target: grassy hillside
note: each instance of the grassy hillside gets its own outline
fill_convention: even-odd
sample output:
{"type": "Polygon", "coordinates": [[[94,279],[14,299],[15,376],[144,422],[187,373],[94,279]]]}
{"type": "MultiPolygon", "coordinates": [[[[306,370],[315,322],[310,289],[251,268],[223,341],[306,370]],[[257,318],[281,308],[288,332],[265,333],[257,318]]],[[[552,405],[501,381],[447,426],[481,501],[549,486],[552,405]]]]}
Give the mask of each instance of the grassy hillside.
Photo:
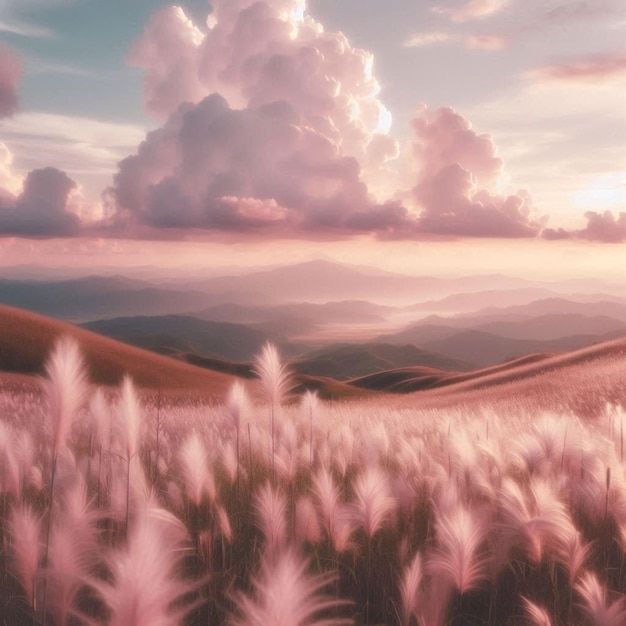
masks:
{"type": "Polygon", "coordinates": [[[0,354],[0,370],[28,374],[42,374],[47,357],[56,339],[63,335],[72,335],[78,342],[87,362],[92,382],[105,385],[117,385],[125,373],[130,374],[138,386],[156,388],[160,385],[168,389],[202,391],[208,395],[223,396],[235,379],[228,375],[203,369],[106,338],[78,327],[15,308],[0,305],[0,334],[2,338],[0,354]]]}

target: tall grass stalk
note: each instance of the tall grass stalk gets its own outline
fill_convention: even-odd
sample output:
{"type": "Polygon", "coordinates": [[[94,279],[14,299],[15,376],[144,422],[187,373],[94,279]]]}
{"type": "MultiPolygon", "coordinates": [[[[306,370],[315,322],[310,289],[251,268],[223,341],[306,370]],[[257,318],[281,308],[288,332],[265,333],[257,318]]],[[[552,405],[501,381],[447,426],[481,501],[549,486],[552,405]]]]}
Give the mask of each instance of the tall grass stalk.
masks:
{"type": "Polygon", "coordinates": [[[272,479],[275,483],[275,431],[276,413],[284,397],[291,387],[291,376],[285,364],[281,362],[277,348],[272,344],[268,342],[263,348],[255,363],[255,371],[261,380],[262,387],[269,402],[270,406],[270,425],[271,447],[270,457],[271,461],[272,479]]]}
{"type": "Polygon", "coordinates": [[[49,405],[49,416],[51,421],[53,438],[50,480],[48,499],[49,505],[46,525],[45,546],[42,566],[44,571],[42,609],[42,624],[45,626],[47,619],[47,600],[48,584],[47,573],[49,557],[50,534],[51,530],[55,480],[59,455],[66,443],[74,417],[86,399],[87,389],[87,380],[81,355],[76,341],[70,337],[65,336],[58,339],[45,367],[46,375],[44,385],[49,405]]]}

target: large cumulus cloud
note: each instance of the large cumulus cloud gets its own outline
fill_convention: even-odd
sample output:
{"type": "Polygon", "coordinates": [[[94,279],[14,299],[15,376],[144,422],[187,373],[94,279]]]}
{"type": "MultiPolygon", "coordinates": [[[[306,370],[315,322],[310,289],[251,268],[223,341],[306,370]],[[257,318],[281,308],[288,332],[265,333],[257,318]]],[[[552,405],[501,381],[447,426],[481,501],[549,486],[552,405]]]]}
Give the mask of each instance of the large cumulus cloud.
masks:
{"type": "Polygon", "coordinates": [[[135,43],[129,57],[131,63],[145,70],[144,90],[147,109],[163,120],[175,112],[180,104],[187,102],[196,103],[213,92],[222,95],[234,109],[255,108],[281,100],[288,102],[307,125],[340,147],[343,154],[357,158],[365,167],[378,165],[397,153],[397,143],[385,135],[390,125],[390,114],[379,98],[380,87],[373,74],[373,55],[353,46],[342,33],[328,31],[305,12],[305,3],[301,0],[215,0],[206,30],[196,27],[180,8],[166,8],[154,14],[143,34],[135,43]]]}
{"type": "Polygon", "coordinates": [[[17,111],[18,103],[17,87],[22,73],[22,65],[18,54],[6,45],[0,43],[0,120],[4,117],[10,116],[17,111]]]}
{"type": "Polygon", "coordinates": [[[360,176],[359,164],[355,158],[343,155],[335,143],[306,125],[293,106],[284,101],[261,105],[257,108],[233,109],[223,97],[213,94],[197,104],[182,105],[163,127],[149,134],[136,153],[120,163],[111,193],[118,210],[117,220],[160,228],[206,228],[229,231],[271,230],[275,233],[348,231],[397,229],[406,218],[406,212],[395,205],[378,206],[372,201],[360,176]]]}
{"type": "Polygon", "coordinates": [[[432,111],[422,106],[413,122],[415,137],[413,145],[413,163],[418,181],[413,190],[413,199],[422,210],[418,223],[418,229],[425,233],[462,236],[493,237],[534,237],[540,232],[545,220],[536,218],[529,194],[522,191],[514,195],[504,196],[497,193],[498,187],[504,182],[503,163],[496,153],[495,145],[489,136],[477,134],[465,118],[449,108],[440,108],[432,111]]]}
{"type": "Polygon", "coordinates": [[[302,0],[217,0],[205,30],[193,24],[180,8],[167,8],[156,13],[134,46],[128,60],[145,70],[144,88],[146,108],[165,122],[162,127],[149,135],[136,154],[121,162],[111,193],[118,223],[133,222],[160,228],[206,228],[224,230],[316,233],[329,231],[372,232],[382,236],[413,237],[441,234],[458,236],[533,237],[541,230],[541,223],[533,217],[529,194],[502,197],[495,192],[502,180],[503,165],[489,136],[478,135],[464,118],[446,107],[432,112],[424,108],[413,122],[415,137],[411,156],[413,212],[394,202],[378,203],[373,200],[372,182],[384,163],[397,154],[397,144],[385,134],[391,118],[379,98],[379,86],[372,72],[373,57],[367,52],[353,47],[343,34],[329,32],[307,15],[302,0]]]}
{"type": "Polygon", "coordinates": [[[396,202],[376,203],[366,184],[385,162],[397,154],[397,143],[386,135],[392,118],[378,97],[380,88],[372,73],[373,55],[352,46],[343,34],[328,32],[307,14],[301,0],[217,0],[205,29],[194,24],[180,7],[169,7],[156,12],[129,54],[129,61],[145,70],[144,91],[146,109],[164,122],[161,128],[149,134],[136,153],[122,161],[108,196],[113,209],[113,225],[134,223],[160,228],[203,228],[237,231],[259,230],[316,235],[333,231],[386,233],[412,227],[408,212],[396,202]]]}

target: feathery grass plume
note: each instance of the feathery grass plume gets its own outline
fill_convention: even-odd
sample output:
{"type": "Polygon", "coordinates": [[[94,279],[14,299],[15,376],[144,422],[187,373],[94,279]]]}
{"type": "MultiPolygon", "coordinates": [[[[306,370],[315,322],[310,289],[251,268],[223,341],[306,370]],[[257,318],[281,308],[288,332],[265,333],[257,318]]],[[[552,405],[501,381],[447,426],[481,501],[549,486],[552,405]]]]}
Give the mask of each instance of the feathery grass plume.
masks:
{"type": "Polygon", "coordinates": [[[346,626],[353,623],[350,619],[328,616],[330,612],[350,604],[345,601],[324,596],[321,592],[334,578],[332,574],[307,575],[308,563],[297,556],[291,550],[280,554],[273,563],[264,562],[261,580],[253,580],[254,590],[252,597],[241,594],[235,597],[239,615],[232,617],[229,622],[232,626],[346,626]]]}
{"type": "Polygon", "coordinates": [[[272,343],[268,342],[264,346],[261,352],[256,359],[254,369],[261,381],[262,387],[268,399],[272,405],[277,406],[281,403],[283,398],[289,391],[292,384],[291,375],[285,363],[282,363],[277,348],[272,343]]]}
{"type": "Polygon", "coordinates": [[[57,341],[45,366],[46,378],[44,382],[46,394],[48,399],[53,438],[53,452],[55,456],[65,443],[74,418],[84,402],[88,391],[86,375],[83,362],[77,342],[69,336],[63,336],[57,341]]]}
{"type": "Polygon", "coordinates": [[[591,550],[591,544],[583,544],[581,540],[581,533],[573,527],[572,533],[568,540],[564,541],[562,538],[557,541],[556,550],[556,559],[564,566],[568,573],[568,583],[573,586],[591,550]]]}
{"type": "Polygon", "coordinates": [[[209,468],[207,463],[208,457],[206,449],[197,432],[192,432],[187,437],[181,447],[179,454],[183,472],[183,480],[188,499],[199,508],[203,502],[206,496],[212,504],[215,501],[217,493],[213,475],[209,468]]]}
{"type": "Polygon", "coordinates": [[[35,587],[40,557],[42,553],[42,518],[35,513],[29,505],[23,503],[13,508],[9,521],[9,533],[11,537],[12,559],[17,577],[25,592],[29,603],[34,609],[35,587]]]}
{"type": "Polygon", "coordinates": [[[552,622],[548,613],[545,609],[532,602],[526,598],[522,597],[525,612],[528,619],[532,621],[533,626],[552,626],[552,622]]]}
{"type": "Polygon", "coordinates": [[[92,418],[91,424],[90,445],[92,456],[95,449],[102,446],[107,442],[110,435],[111,424],[109,407],[102,389],[98,387],[92,396],[89,405],[89,412],[92,418]]]}
{"type": "Polygon", "coordinates": [[[402,603],[402,622],[403,626],[409,626],[412,615],[419,621],[419,600],[420,594],[419,590],[422,580],[422,561],[421,554],[418,552],[411,561],[404,569],[400,583],[400,591],[402,603]]]}
{"type": "Polygon", "coordinates": [[[503,522],[503,529],[513,538],[520,536],[524,539],[527,554],[532,561],[537,563],[541,561],[544,553],[544,549],[547,545],[556,549],[570,541],[574,533],[575,529],[564,504],[560,501],[553,485],[545,479],[534,479],[531,484],[529,497],[527,498],[517,483],[508,478],[503,481],[499,494],[500,511],[503,522]]]}
{"type": "Polygon", "coordinates": [[[479,586],[479,582],[485,577],[484,567],[486,559],[480,553],[480,549],[485,537],[485,530],[482,520],[478,520],[470,510],[459,504],[455,509],[440,514],[437,520],[437,548],[432,554],[429,561],[429,568],[434,575],[442,575],[452,582],[454,586],[461,595],[479,586]]]}
{"type": "MultiPolygon", "coordinates": [[[[43,562],[44,573],[47,570],[54,491],[54,486],[58,455],[65,445],[74,417],[85,401],[88,389],[87,380],[81,355],[76,341],[68,336],[63,336],[57,341],[45,367],[47,377],[44,383],[49,406],[49,416],[51,421],[53,438],[51,473],[49,495],[50,506],[48,514],[43,562]]],[[[47,585],[47,577],[44,577],[43,590],[42,610],[43,626],[46,624],[47,585]]]]}
{"type": "Polygon", "coordinates": [[[292,383],[290,373],[285,364],[282,364],[277,348],[268,341],[263,348],[261,353],[257,356],[254,369],[261,381],[261,385],[267,397],[270,404],[270,422],[272,476],[274,480],[275,474],[274,469],[276,412],[281,403],[283,398],[291,388],[292,383]]]}
{"type": "Polygon", "coordinates": [[[243,421],[246,417],[250,409],[250,403],[247,391],[245,385],[240,381],[234,382],[229,391],[226,404],[227,412],[229,420],[235,430],[239,430],[243,421]]]}
{"type": "Polygon", "coordinates": [[[575,589],[580,595],[583,601],[581,606],[589,617],[594,626],[623,626],[626,622],[626,609],[624,605],[624,599],[620,598],[611,603],[608,600],[606,587],[600,583],[595,573],[588,571],[581,575],[580,581],[575,585],[575,589]]]}
{"type": "Polygon", "coordinates": [[[237,493],[240,494],[240,436],[241,424],[248,412],[250,404],[247,392],[245,386],[240,381],[236,381],[231,387],[229,393],[227,403],[227,408],[229,417],[236,434],[235,450],[236,454],[236,465],[237,493]]]}
{"type": "Polygon", "coordinates": [[[139,449],[139,445],[141,426],[141,406],[131,377],[126,375],[122,382],[120,399],[118,405],[118,412],[119,416],[122,421],[122,430],[126,459],[128,461],[133,460],[139,449]]]}
{"type": "Polygon", "coordinates": [[[125,458],[127,466],[126,497],[126,529],[128,525],[130,511],[131,473],[131,462],[137,454],[139,449],[139,444],[141,424],[141,408],[131,377],[126,375],[122,381],[121,394],[118,405],[118,415],[122,422],[122,427],[123,443],[125,450],[125,458]]]}
{"type": "Polygon", "coordinates": [[[180,573],[187,546],[186,530],[180,521],[165,510],[148,506],[133,520],[126,545],[108,558],[111,575],[111,581],[92,580],[91,585],[99,594],[111,613],[109,626],[169,626],[180,623],[183,617],[195,607],[184,602],[186,596],[197,590],[197,583],[181,580],[180,573]]]}
{"type": "Polygon", "coordinates": [[[386,475],[379,467],[369,467],[357,478],[354,488],[356,496],[355,511],[358,522],[363,528],[369,539],[390,519],[395,509],[396,503],[395,499],[391,496],[386,475]]]}
{"type": "Polygon", "coordinates": [[[228,514],[224,507],[220,505],[217,505],[216,510],[216,516],[218,524],[218,528],[220,536],[224,538],[228,543],[231,543],[233,539],[233,533],[228,514]]]}
{"type": "Polygon", "coordinates": [[[343,553],[348,551],[357,552],[357,546],[352,540],[352,536],[356,529],[353,507],[349,505],[338,505],[333,511],[330,527],[332,528],[331,537],[333,547],[337,553],[343,553]]]}
{"type": "Polygon", "coordinates": [[[307,390],[303,396],[301,404],[303,412],[309,420],[309,468],[313,468],[313,428],[314,416],[318,408],[319,400],[316,391],[307,390]]]}
{"type": "Polygon", "coordinates": [[[0,421],[0,494],[10,494],[17,497],[20,493],[21,487],[20,470],[18,460],[15,453],[15,449],[16,439],[15,434],[11,428],[0,421]]]}
{"type": "Polygon", "coordinates": [[[298,543],[308,542],[314,544],[321,540],[321,530],[319,524],[315,507],[312,500],[308,496],[304,496],[297,499],[295,514],[296,518],[295,525],[295,538],[298,543]]]}
{"type": "Polygon", "coordinates": [[[65,624],[69,616],[75,613],[74,603],[77,594],[81,587],[87,582],[89,573],[96,561],[97,542],[96,535],[96,522],[97,518],[93,511],[86,509],[82,511],[73,511],[59,520],[55,520],[50,539],[50,556],[47,574],[49,595],[48,605],[53,618],[53,624],[65,624]],[[77,519],[76,514],[81,515],[77,519]]]}
{"type": "Polygon", "coordinates": [[[313,485],[314,491],[320,505],[323,521],[330,538],[333,534],[333,522],[339,501],[339,491],[328,468],[322,467],[313,478],[313,485]]]}
{"type": "Polygon", "coordinates": [[[533,522],[538,534],[542,547],[557,548],[561,545],[571,540],[576,533],[576,529],[571,519],[567,508],[564,502],[560,500],[556,487],[550,480],[536,478],[530,483],[531,491],[535,504],[536,516],[533,522]]]}
{"type": "Polygon", "coordinates": [[[254,502],[258,525],[265,537],[265,555],[270,558],[278,552],[286,543],[287,519],[287,501],[283,494],[276,489],[268,482],[258,491],[255,497],[254,502]]]}

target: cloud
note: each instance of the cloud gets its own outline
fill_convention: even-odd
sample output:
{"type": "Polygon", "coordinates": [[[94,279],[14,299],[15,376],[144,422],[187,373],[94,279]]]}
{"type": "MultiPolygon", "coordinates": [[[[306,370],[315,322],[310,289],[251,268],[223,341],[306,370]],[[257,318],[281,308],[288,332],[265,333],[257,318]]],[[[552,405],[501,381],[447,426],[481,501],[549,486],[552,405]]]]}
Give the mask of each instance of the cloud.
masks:
{"type": "Polygon", "coordinates": [[[532,204],[528,196],[520,192],[516,195],[505,197],[492,195],[486,190],[476,188],[471,173],[455,163],[445,167],[432,177],[424,179],[415,189],[415,198],[423,208],[417,227],[420,232],[436,234],[475,237],[526,238],[537,237],[543,226],[543,222],[534,218],[532,204]]]}
{"type": "Polygon", "coordinates": [[[577,237],[588,240],[609,243],[620,243],[626,241],[626,212],[620,212],[616,218],[610,210],[602,213],[593,211],[589,211],[584,214],[587,221],[586,227],[576,233],[577,237]]]}
{"type": "Polygon", "coordinates": [[[504,50],[508,45],[508,41],[506,37],[501,35],[470,35],[465,38],[465,46],[470,49],[490,51],[504,50]]]}
{"type": "Polygon", "coordinates": [[[404,42],[404,47],[411,48],[421,48],[448,43],[448,44],[455,43],[463,45],[466,49],[473,50],[492,51],[501,50],[507,47],[508,41],[506,37],[501,35],[474,35],[458,33],[449,33],[437,31],[431,32],[416,33],[404,42]]]}
{"type": "Polygon", "coordinates": [[[15,234],[25,236],[71,236],[79,233],[80,227],[79,218],[71,212],[72,194],[77,188],[77,184],[63,172],[52,167],[31,171],[24,181],[22,192],[15,197],[5,190],[0,190],[0,235],[15,234]]]}
{"type": "Polygon", "coordinates": [[[19,176],[14,173],[12,169],[13,159],[13,155],[6,145],[0,141],[0,193],[2,193],[6,196],[15,195],[22,189],[23,181],[19,176]]]}
{"type": "Polygon", "coordinates": [[[554,241],[569,239],[571,239],[573,235],[571,232],[563,228],[559,228],[555,229],[551,228],[546,228],[542,230],[541,235],[542,238],[547,240],[554,241]]]}
{"type": "Polygon", "coordinates": [[[23,37],[38,38],[49,38],[54,36],[54,33],[48,29],[35,24],[25,22],[13,19],[9,20],[3,19],[0,15],[0,32],[3,32],[23,37]]]}
{"type": "Polygon", "coordinates": [[[615,54],[592,55],[558,63],[547,65],[530,72],[531,77],[543,81],[576,82],[599,83],[614,78],[618,78],[626,75],[626,53],[617,53],[615,54]]]}
{"type": "Polygon", "coordinates": [[[502,11],[510,4],[510,0],[469,0],[461,6],[457,8],[450,8],[434,7],[433,12],[440,14],[449,16],[455,22],[465,22],[475,20],[488,18],[502,11]]]}
{"type": "Polygon", "coordinates": [[[111,189],[106,193],[112,225],[129,224],[167,229],[196,228],[229,231],[310,234],[372,231],[389,232],[410,221],[406,210],[395,203],[376,203],[364,181],[372,181],[384,163],[398,154],[397,142],[387,136],[392,116],[378,98],[380,88],[373,74],[373,55],[353,47],[343,34],[328,32],[304,12],[304,3],[298,0],[261,1],[223,0],[215,1],[206,32],[198,28],[179,7],[157,11],[129,54],[129,61],[145,70],[144,91],[146,109],[165,121],[162,127],[148,134],[136,154],[121,161],[111,189]]]}
{"type": "Polygon", "coordinates": [[[413,197],[418,207],[423,209],[418,222],[419,231],[430,233],[463,236],[492,237],[535,237],[540,231],[545,220],[535,219],[531,198],[525,191],[515,195],[503,196],[488,190],[500,186],[504,180],[502,160],[497,156],[495,146],[489,136],[477,134],[465,118],[450,108],[442,108],[431,111],[423,106],[412,123],[416,138],[413,144],[413,158],[418,181],[413,190],[413,197]]]}
{"type": "Polygon", "coordinates": [[[342,155],[334,143],[306,125],[291,105],[283,101],[240,110],[231,108],[223,97],[213,94],[196,105],[184,105],[159,129],[148,134],[137,153],[121,161],[109,195],[117,212],[114,223],[143,225],[158,228],[197,228],[243,232],[266,230],[276,234],[346,232],[399,227],[398,207],[378,206],[372,201],[365,185],[360,179],[360,166],[355,158],[342,155]]]}
{"type": "Polygon", "coordinates": [[[135,43],[129,57],[130,63],[145,69],[144,92],[147,109],[164,120],[186,101],[195,104],[212,93],[219,93],[234,109],[257,108],[278,101],[288,102],[305,124],[340,147],[343,154],[356,158],[374,173],[384,161],[397,156],[397,143],[387,136],[392,117],[378,97],[380,87],[373,74],[373,56],[368,52],[354,47],[342,33],[329,32],[307,14],[303,0],[276,0],[272,2],[245,0],[215,0],[207,30],[198,29],[180,8],[163,9],[155,14],[141,36],[135,43]]]}
{"type": "Polygon", "coordinates": [[[146,69],[144,80],[144,99],[146,110],[160,119],[165,119],[184,102],[199,102],[206,94],[206,90],[199,79],[197,65],[198,49],[204,38],[203,34],[186,15],[181,7],[165,7],[153,14],[142,35],[134,44],[127,58],[128,64],[146,69]]]}
{"type": "Polygon", "coordinates": [[[421,33],[416,33],[404,42],[404,47],[411,48],[415,48],[428,47],[434,45],[452,41],[456,41],[457,37],[455,34],[442,32],[423,32],[421,33]]]}
{"type": "Polygon", "coordinates": [[[422,178],[432,177],[446,166],[457,163],[476,177],[478,184],[483,186],[494,185],[501,179],[503,172],[503,161],[497,156],[495,146],[489,135],[476,133],[468,120],[451,108],[445,107],[431,110],[424,106],[418,108],[418,113],[411,123],[416,137],[413,146],[413,151],[416,167],[422,178]]]}
{"type": "Polygon", "coordinates": [[[17,53],[6,45],[0,43],[0,119],[11,116],[17,111],[18,105],[18,99],[17,90],[22,72],[22,63],[17,53]]]}

